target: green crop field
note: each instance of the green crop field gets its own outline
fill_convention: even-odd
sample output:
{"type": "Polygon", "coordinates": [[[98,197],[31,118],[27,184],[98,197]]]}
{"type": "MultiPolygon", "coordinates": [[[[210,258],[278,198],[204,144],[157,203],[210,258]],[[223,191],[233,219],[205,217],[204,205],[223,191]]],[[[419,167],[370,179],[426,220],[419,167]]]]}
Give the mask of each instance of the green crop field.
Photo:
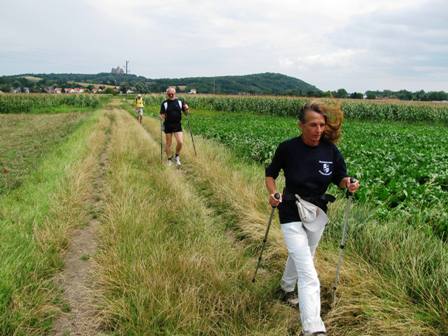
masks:
{"type": "MultiPolygon", "coordinates": [[[[448,240],[448,218],[444,211],[432,211],[445,208],[448,204],[448,131],[444,125],[448,119],[448,104],[380,102],[344,100],[340,102],[346,118],[340,149],[346,156],[352,174],[363,180],[364,188],[357,194],[361,201],[372,202],[378,206],[378,213],[386,217],[391,214],[395,216],[397,210],[408,217],[411,223],[413,216],[423,216],[439,236],[448,240]]],[[[283,118],[279,116],[296,116],[299,107],[305,103],[307,99],[267,97],[187,96],[185,98],[192,108],[197,108],[200,113],[195,113],[194,132],[215,139],[232,147],[242,156],[264,164],[269,162],[277,145],[282,141],[298,134],[295,118],[283,118]]],[[[147,103],[151,105],[162,100],[161,96],[153,95],[146,98],[147,103]]]]}
{"type": "MultiPolygon", "coordinates": [[[[408,222],[412,225],[414,216],[424,217],[437,234],[444,239],[448,239],[448,215],[442,210],[448,208],[448,129],[443,126],[416,125],[393,122],[381,123],[373,122],[345,121],[343,132],[343,138],[340,144],[340,149],[345,156],[350,173],[362,181],[363,187],[357,196],[361,202],[369,202],[378,207],[378,213],[386,217],[399,214],[406,216],[408,222]]],[[[194,132],[220,141],[232,147],[242,156],[266,164],[270,161],[277,145],[284,140],[298,135],[296,120],[292,118],[269,117],[246,114],[229,114],[200,112],[193,116],[194,132]]]]}
{"type": "MultiPolygon", "coordinates": [[[[71,335],[296,335],[301,329],[297,310],[280,302],[276,294],[287,253],[277,220],[272,226],[256,283],[252,278],[270,210],[264,184],[264,167],[269,162],[278,143],[299,133],[293,116],[305,99],[283,99],[272,97],[188,97],[192,112],[189,124],[184,122],[185,146],[182,151],[182,170],[169,167],[160,160],[160,124],[157,118],[162,96],[146,96],[145,117],[141,126],[136,120],[130,101],[86,96],[6,95],[0,97],[0,335],[71,335]],[[188,124],[193,128],[198,155],[194,155],[188,124]]],[[[366,103],[365,108],[347,107],[361,102],[343,101],[347,116],[340,145],[350,171],[362,184],[351,213],[349,237],[335,304],[330,304],[345,204],[344,194],[335,188],[331,190],[338,198],[329,211],[330,223],[318,250],[316,262],[321,282],[322,313],[329,335],[429,335],[447,335],[448,259],[447,238],[447,132],[445,124],[446,107],[439,105],[366,103]]]]}
{"type": "Polygon", "coordinates": [[[78,110],[90,110],[94,108],[97,108],[109,98],[104,96],[84,95],[69,95],[35,94],[8,94],[4,95],[0,95],[0,113],[43,113],[58,112],[78,110]]]}

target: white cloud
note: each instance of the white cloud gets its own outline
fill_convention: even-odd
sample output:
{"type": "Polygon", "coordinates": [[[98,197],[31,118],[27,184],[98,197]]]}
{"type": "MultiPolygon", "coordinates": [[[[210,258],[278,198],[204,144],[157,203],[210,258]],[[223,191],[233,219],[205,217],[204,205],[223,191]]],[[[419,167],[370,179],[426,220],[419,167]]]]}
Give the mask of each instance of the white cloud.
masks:
{"type": "Polygon", "coordinates": [[[280,60],[280,64],[289,67],[295,67],[300,70],[307,69],[311,67],[337,67],[339,68],[350,67],[354,58],[360,54],[367,52],[364,50],[342,49],[323,54],[314,54],[303,56],[299,56],[294,59],[286,58],[280,60]]]}
{"type": "Polygon", "coordinates": [[[0,37],[0,74],[32,72],[38,69],[42,72],[92,72],[107,71],[127,59],[131,60],[131,70],[135,73],[154,78],[210,75],[243,74],[268,71],[281,72],[303,79],[324,89],[344,87],[353,90],[368,89],[369,83],[400,83],[404,89],[418,82],[425,83],[435,82],[431,86],[448,90],[447,82],[436,73],[445,73],[448,66],[446,58],[448,42],[448,3],[444,0],[338,0],[299,1],[295,0],[249,0],[245,1],[177,0],[158,1],[150,0],[83,0],[66,4],[58,0],[23,0],[18,2],[4,1],[0,4],[0,28],[3,33],[0,37]]]}

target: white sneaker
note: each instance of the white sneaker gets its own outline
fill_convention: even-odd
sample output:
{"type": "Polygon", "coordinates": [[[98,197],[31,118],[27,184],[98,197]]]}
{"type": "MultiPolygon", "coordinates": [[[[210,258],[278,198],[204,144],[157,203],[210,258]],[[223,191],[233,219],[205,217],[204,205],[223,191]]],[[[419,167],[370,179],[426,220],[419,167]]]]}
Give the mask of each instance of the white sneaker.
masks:
{"type": "Polygon", "coordinates": [[[176,165],[177,166],[181,166],[180,157],[178,156],[177,155],[174,159],[174,161],[176,165]]]}
{"type": "Polygon", "coordinates": [[[174,165],[173,164],[173,158],[169,158],[167,161],[167,165],[170,166],[174,165]]]}

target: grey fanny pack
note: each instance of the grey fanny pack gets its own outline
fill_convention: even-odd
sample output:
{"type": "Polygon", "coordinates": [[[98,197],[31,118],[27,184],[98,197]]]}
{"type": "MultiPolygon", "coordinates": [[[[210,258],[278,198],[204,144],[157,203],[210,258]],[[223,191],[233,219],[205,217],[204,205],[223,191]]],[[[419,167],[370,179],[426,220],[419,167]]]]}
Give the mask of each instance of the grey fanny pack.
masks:
{"type": "Polygon", "coordinates": [[[295,194],[295,201],[301,221],[306,229],[313,232],[321,230],[324,228],[328,221],[328,217],[324,211],[313,203],[307,201],[302,198],[297,194],[295,194]]]}

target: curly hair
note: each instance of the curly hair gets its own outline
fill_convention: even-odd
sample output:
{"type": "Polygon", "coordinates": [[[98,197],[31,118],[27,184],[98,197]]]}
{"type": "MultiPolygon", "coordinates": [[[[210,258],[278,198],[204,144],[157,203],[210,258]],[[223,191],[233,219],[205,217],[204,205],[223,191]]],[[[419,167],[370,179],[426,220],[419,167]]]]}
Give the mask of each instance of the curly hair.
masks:
{"type": "Polygon", "coordinates": [[[340,103],[325,104],[318,102],[313,102],[307,103],[300,109],[298,114],[298,118],[301,123],[305,123],[305,116],[307,111],[312,111],[320,114],[324,116],[326,126],[324,131],[323,138],[333,143],[337,143],[341,135],[341,128],[344,116],[339,104],[340,103]]]}

